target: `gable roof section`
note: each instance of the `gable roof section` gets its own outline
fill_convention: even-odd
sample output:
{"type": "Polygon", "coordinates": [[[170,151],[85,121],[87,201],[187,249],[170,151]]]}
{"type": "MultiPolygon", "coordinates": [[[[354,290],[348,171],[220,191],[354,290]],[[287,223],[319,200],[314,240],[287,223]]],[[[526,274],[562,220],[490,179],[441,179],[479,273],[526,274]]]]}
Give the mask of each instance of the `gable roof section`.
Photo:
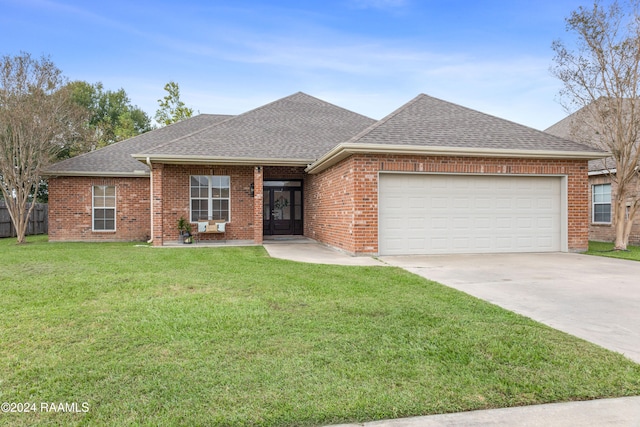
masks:
{"type": "Polygon", "coordinates": [[[354,135],[373,124],[375,120],[350,111],[306,94],[300,92],[273,102],[172,142],[137,152],[134,157],[139,160],[149,159],[153,161],[169,163],[195,163],[289,165],[307,166],[340,143],[348,140],[354,135]]]}
{"type": "Polygon", "coordinates": [[[457,155],[464,156],[593,159],[605,157],[607,153],[589,146],[555,136],[503,119],[422,94],[348,141],[337,146],[308,168],[308,173],[317,173],[354,153],[383,153],[437,155],[457,155]]]}
{"type": "MultiPolygon", "coordinates": [[[[579,110],[566,117],[545,130],[548,133],[563,138],[579,140],[589,145],[595,146],[595,143],[590,139],[589,130],[579,128],[580,121],[584,120],[581,116],[588,113],[584,109],[588,107],[584,107],[579,110]]],[[[604,174],[611,172],[615,173],[616,167],[616,163],[613,157],[606,157],[608,158],[590,160],[588,169],[591,175],[604,174]]]]}
{"type": "Polygon", "coordinates": [[[222,115],[202,114],[134,137],[117,143],[112,144],[100,149],[58,162],[50,166],[44,173],[48,176],[149,176],[148,166],[134,159],[131,154],[148,149],[164,143],[170,142],[216,124],[234,116],[222,115]]]}

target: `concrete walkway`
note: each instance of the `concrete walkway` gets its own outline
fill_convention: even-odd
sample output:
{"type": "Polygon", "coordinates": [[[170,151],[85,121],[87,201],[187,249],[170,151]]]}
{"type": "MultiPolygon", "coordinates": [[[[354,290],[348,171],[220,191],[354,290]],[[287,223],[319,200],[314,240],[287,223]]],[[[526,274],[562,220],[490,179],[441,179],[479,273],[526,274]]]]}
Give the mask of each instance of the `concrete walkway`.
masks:
{"type": "Polygon", "coordinates": [[[314,240],[306,238],[283,238],[281,239],[272,239],[264,241],[264,246],[271,257],[291,260],[294,261],[318,264],[350,265],[355,266],[384,266],[388,265],[381,261],[369,256],[353,256],[335,249],[319,243],[314,240]]]}
{"type": "MultiPolygon", "coordinates": [[[[564,253],[542,254],[466,255],[385,257],[354,257],[307,239],[306,241],[266,241],[264,246],[271,256],[303,262],[346,265],[393,265],[470,294],[625,355],[640,363],[640,263],[606,258],[564,253]]],[[[438,415],[344,425],[350,427],[507,427],[542,426],[563,427],[586,426],[629,426],[640,427],[640,397],[623,398],[539,405],[438,415]]]]}
{"type": "Polygon", "coordinates": [[[344,424],[336,427],[480,427],[532,427],[536,426],[555,427],[640,427],[640,397],[627,397],[625,398],[594,400],[590,401],[561,403],[489,410],[476,411],[379,421],[356,424],[344,424]]]}

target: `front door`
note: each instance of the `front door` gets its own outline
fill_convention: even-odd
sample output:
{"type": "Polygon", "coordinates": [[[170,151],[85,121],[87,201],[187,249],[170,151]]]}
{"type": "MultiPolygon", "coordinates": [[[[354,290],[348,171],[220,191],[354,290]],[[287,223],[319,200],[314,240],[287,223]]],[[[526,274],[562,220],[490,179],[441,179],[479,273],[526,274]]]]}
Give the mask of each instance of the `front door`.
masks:
{"type": "Polygon", "coordinates": [[[263,198],[263,235],[288,235],[303,234],[302,225],[302,181],[264,181],[263,198]]]}

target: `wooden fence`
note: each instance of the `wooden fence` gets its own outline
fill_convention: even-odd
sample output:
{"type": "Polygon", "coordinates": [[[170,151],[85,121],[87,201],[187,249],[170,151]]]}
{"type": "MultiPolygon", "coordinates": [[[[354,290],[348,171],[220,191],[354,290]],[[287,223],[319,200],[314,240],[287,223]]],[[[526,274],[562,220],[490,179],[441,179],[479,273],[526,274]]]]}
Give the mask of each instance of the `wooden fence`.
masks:
{"type": "MultiPolygon", "coordinates": [[[[27,235],[44,234],[48,234],[48,204],[36,203],[36,205],[31,213],[27,229],[27,235]]],[[[4,200],[0,200],[0,238],[5,237],[16,237],[16,232],[4,200]]]]}

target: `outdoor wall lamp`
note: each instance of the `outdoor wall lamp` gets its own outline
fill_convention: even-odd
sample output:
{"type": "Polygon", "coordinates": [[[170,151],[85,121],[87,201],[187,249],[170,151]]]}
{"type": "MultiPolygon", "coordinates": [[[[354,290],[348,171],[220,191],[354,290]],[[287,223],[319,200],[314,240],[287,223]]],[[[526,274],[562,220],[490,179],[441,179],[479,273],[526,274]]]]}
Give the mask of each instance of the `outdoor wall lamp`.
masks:
{"type": "Polygon", "coordinates": [[[254,183],[251,183],[250,186],[249,190],[250,192],[250,196],[253,197],[254,197],[254,183]]]}

